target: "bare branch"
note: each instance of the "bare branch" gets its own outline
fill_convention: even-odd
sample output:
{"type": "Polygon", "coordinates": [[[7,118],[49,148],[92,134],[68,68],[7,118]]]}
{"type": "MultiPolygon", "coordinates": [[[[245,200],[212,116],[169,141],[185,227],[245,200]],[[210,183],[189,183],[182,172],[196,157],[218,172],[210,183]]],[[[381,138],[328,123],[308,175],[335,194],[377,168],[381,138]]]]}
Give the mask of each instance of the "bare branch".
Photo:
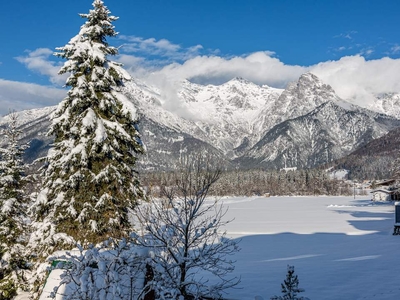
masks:
{"type": "Polygon", "coordinates": [[[143,235],[136,237],[139,244],[149,248],[152,256],[152,266],[154,270],[153,286],[158,298],[194,297],[196,299],[200,297],[220,297],[223,291],[239,283],[239,278],[226,278],[234,270],[234,262],[228,258],[240,249],[236,242],[227,238],[225,232],[221,232],[221,228],[231,221],[223,220],[227,210],[223,208],[217,202],[207,198],[209,192],[213,185],[221,177],[221,170],[217,165],[213,164],[210,158],[203,155],[194,155],[182,157],[180,168],[173,175],[173,184],[162,186],[161,191],[162,199],[154,200],[152,204],[145,205],[137,209],[137,216],[145,231],[143,235]],[[216,278],[211,283],[207,278],[216,278]]]}

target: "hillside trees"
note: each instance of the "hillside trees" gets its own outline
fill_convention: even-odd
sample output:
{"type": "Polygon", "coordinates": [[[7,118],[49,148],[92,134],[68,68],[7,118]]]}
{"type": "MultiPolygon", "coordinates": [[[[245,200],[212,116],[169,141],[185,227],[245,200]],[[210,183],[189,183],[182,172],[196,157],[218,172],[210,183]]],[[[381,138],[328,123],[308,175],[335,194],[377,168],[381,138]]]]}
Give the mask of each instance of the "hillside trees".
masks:
{"type": "Polygon", "coordinates": [[[138,131],[136,109],[131,102],[124,97],[120,90],[126,80],[131,80],[129,76],[118,63],[111,61],[106,57],[118,54],[118,50],[107,43],[106,37],[115,37],[117,33],[112,24],[118,17],[110,16],[110,12],[101,0],[94,0],[92,10],[87,14],[80,14],[86,21],[81,27],[80,32],[63,47],[58,48],[56,55],[67,60],[58,73],[70,73],[65,85],[69,88],[67,96],[59,105],[52,117],[52,125],[49,133],[55,136],[53,148],[49,151],[44,171],[44,187],[40,193],[33,209],[36,231],[31,240],[34,245],[40,242],[39,251],[44,257],[56,249],[68,249],[77,242],[86,245],[103,241],[109,237],[120,238],[128,236],[132,228],[128,218],[129,213],[143,195],[134,167],[138,156],[144,152],[138,131]]]}
{"type": "MultiPolygon", "coordinates": [[[[302,170],[276,171],[256,169],[250,170],[238,170],[228,170],[221,172],[220,178],[212,187],[209,193],[213,195],[223,196],[227,195],[246,196],[270,194],[271,195],[350,195],[354,192],[349,187],[348,183],[329,177],[325,170],[302,170]]],[[[142,173],[141,178],[143,185],[147,187],[148,193],[156,196],[160,196],[160,186],[173,184],[174,180],[173,173],[154,173],[142,173]]]]}
{"type": "Polygon", "coordinates": [[[26,289],[26,284],[25,271],[27,268],[27,263],[25,249],[28,234],[26,222],[27,200],[23,189],[26,182],[24,174],[24,165],[22,159],[23,154],[28,145],[18,145],[18,138],[22,132],[17,127],[18,116],[14,113],[9,114],[10,121],[7,128],[2,132],[7,140],[7,144],[6,148],[0,149],[0,299],[12,299],[16,294],[18,289],[26,289]]]}
{"type": "Polygon", "coordinates": [[[392,174],[391,174],[393,179],[395,179],[395,184],[398,186],[400,186],[400,157],[399,155],[392,163],[391,170],[392,174]]]}

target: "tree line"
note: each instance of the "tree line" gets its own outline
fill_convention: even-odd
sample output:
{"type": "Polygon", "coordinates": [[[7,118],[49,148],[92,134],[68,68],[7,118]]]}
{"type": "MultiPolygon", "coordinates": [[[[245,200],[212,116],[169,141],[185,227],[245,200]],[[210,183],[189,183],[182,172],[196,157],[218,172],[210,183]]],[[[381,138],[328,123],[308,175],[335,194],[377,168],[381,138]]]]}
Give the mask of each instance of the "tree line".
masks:
{"type": "MultiPolygon", "coordinates": [[[[303,196],[307,195],[311,196],[326,195],[353,195],[354,191],[351,183],[331,177],[325,170],[312,169],[306,170],[292,170],[284,171],[255,169],[251,170],[243,170],[238,169],[221,171],[221,177],[219,181],[214,184],[209,194],[216,196],[290,196],[300,195],[303,196]]],[[[159,196],[162,189],[166,186],[170,186],[174,184],[174,172],[143,172],[140,176],[142,184],[146,190],[147,194],[155,197],[159,196]]]]}

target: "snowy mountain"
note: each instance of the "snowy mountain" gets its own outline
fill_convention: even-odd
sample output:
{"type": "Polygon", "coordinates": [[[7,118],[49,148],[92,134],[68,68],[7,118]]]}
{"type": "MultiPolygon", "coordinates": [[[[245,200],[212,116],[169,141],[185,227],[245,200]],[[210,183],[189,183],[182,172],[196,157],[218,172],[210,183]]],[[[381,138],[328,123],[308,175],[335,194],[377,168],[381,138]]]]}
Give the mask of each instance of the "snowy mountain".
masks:
{"type": "Polygon", "coordinates": [[[188,153],[199,151],[210,154],[229,165],[229,162],[221,151],[217,149],[208,143],[192,136],[182,131],[166,126],[146,117],[140,117],[140,129],[142,136],[142,140],[147,149],[145,155],[140,159],[139,164],[140,169],[151,170],[169,170],[177,165],[180,157],[188,153]]]}
{"type": "Polygon", "coordinates": [[[377,95],[376,99],[373,104],[369,105],[368,109],[386,114],[392,116],[396,118],[400,118],[400,94],[398,93],[387,93],[383,94],[377,95]]]}
{"type": "MultiPolygon", "coordinates": [[[[26,151],[24,157],[25,161],[30,163],[37,158],[45,156],[54,138],[47,136],[50,123],[49,117],[54,111],[56,107],[52,106],[39,109],[34,109],[25,111],[17,112],[18,118],[18,122],[22,131],[21,138],[21,142],[25,143],[29,142],[30,146],[26,151]]],[[[9,119],[6,115],[0,122],[0,131],[6,125],[9,119]]],[[[4,144],[4,137],[0,135],[0,145],[4,144]]]]}
{"type": "MultiPolygon", "coordinates": [[[[138,109],[140,118],[140,129],[143,140],[147,148],[147,153],[141,160],[139,164],[141,168],[150,170],[174,168],[180,156],[184,153],[198,150],[209,152],[223,160],[244,167],[252,167],[259,166],[275,168],[292,167],[309,167],[328,162],[345,155],[373,139],[383,135],[400,124],[399,120],[354,105],[339,98],[331,87],[310,72],[301,76],[297,82],[290,83],[285,90],[257,85],[241,78],[235,78],[221,85],[201,85],[185,81],[179,82],[173,91],[159,89],[135,80],[127,83],[124,92],[138,109]]],[[[46,153],[52,138],[44,135],[49,125],[49,116],[55,107],[20,112],[22,126],[25,133],[24,141],[32,140],[28,154],[30,160],[46,153]]],[[[6,117],[1,122],[7,122],[6,117]]]]}
{"type": "Polygon", "coordinates": [[[289,119],[292,119],[307,114],[322,104],[329,101],[338,102],[341,100],[330,86],[321,82],[319,78],[311,73],[307,73],[300,76],[299,80],[296,82],[289,83],[287,87],[276,101],[274,101],[270,107],[264,107],[263,111],[260,115],[263,119],[264,130],[269,129],[278,124],[289,119]]]}
{"type": "Polygon", "coordinates": [[[365,145],[357,149],[348,155],[338,160],[334,161],[332,165],[338,169],[342,168],[348,170],[350,179],[355,179],[362,180],[367,179],[372,180],[390,178],[393,174],[393,164],[400,155],[400,126],[390,131],[386,134],[378,138],[371,141],[365,145]]]}
{"type": "Polygon", "coordinates": [[[386,133],[395,126],[400,126],[400,121],[380,115],[347,109],[342,106],[343,102],[337,102],[329,100],[310,112],[302,116],[284,121],[269,130],[259,142],[241,157],[237,161],[244,166],[250,167],[285,168],[293,167],[302,168],[314,167],[347,155],[353,150],[386,133]]]}
{"type": "Polygon", "coordinates": [[[197,139],[207,142],[221,151],[229,158],[235,157],[234,148],[239,147],[243,139],[249,139],[251,144],[257,142],[260,136],[260,130],[257,126],[260,112],[274,103],[282,92],[282,90],[254,84],[241,78],[235,78],[230,81],[219,86],[208,85],[204,86],[185,81],[181,82],[177,90],[177,99],[165,99],[165,96],[154,89],[136,82],[130,82],[126,87],[126,92],[128,96],[139,108],[143,115],[147,118],[172,129],[185,132],[197,139]],[[175,102],[173,109],[167,101],[175,102]]]}

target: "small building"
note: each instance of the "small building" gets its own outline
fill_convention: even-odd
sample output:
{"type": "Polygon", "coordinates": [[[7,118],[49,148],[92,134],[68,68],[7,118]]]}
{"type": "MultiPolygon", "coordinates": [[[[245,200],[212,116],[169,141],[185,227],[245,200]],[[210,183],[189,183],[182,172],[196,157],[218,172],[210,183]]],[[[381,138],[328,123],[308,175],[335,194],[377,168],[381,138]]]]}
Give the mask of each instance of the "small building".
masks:
{"type": "Polygon", "coordinates": [[[396,180],[394,179],[384,179],[386,180],[379,181],[374,184],[377,186],[391,186],[395,184],[396,180]]]}
{"type": "Polygon", "coordinates": [[[371,191],[372,195],[372,201],[396,201],[400,200],[400,190],[399,188],[393,189],[388,189],[381,188],[371,191]]]}

